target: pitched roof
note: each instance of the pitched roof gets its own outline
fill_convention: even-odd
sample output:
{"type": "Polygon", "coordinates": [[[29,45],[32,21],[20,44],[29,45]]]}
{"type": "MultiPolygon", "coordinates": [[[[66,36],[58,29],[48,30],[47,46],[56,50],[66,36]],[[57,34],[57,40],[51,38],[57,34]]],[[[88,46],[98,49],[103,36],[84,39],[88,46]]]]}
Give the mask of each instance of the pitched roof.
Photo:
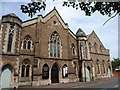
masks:
{"type": "Polygon", "coordinates": [[[50,19],[55,15],[58,19],[63,27],[66,29],[68,29],[68,24],[64,22],[60,15],[56,9],[55,6],[52,11],[51,11],[47,14],[45,16],[39,15],[37,16],[39,17],[29,20],[23,22],[23,26],[26,26],[30,24],[36,23],[38,21],[44,22],[44,23],[48,21],[50,19]]]}
{"type": "Polygon", "coordinates": [[[76,36],[81,37],[86,37],[86,35],[84,31],[80,28],[79,28],[76,34],[76,36]]]}
{"type": "Polygon", "coordinates": [[[104,48],[106,49],[101,41],[95,32],[96,31],[92,31],[92,33],[87,36],[87,40],[88,38],[89,40],[94,33],[96,37],[104,48]]]}

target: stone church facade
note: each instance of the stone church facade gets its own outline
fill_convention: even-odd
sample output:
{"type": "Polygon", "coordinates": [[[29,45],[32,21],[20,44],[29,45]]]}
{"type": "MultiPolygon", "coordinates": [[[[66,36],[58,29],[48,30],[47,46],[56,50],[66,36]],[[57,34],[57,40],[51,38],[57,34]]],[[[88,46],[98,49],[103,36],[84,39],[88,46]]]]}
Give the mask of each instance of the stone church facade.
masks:
{"type": "Polygon", "coordinates": [[[56,9],[55,8],[50,12],[44,16],[39,15],[38,17],[25,21],[23,21],[18,17],[14,14],[10,14],[2,16],[0,27],[1,28],[0,33],[0,56],[1,54],[0,61],[0,87],[2,88],[6,88],[11,87],[11,88],[20,86],[25,85],[39,86],[40,85],[48,85],[54,83],[64,83],[82,81],[93,81],[97,79],[98,78],[111,77],[112,75],[112,69],[110,59],[109,49],[106,49],[94,31],[90,34],[86,35],[83,30],[79,28],[75,35],[68,27],[68,24],[63,21],[63,20],[56,9]]]}

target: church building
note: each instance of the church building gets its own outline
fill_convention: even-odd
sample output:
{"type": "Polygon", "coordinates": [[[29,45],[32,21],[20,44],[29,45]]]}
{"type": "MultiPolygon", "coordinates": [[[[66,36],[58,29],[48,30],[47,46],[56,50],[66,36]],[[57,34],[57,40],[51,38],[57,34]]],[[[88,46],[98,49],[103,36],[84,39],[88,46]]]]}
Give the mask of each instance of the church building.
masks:
{"type": "Polygon", "coordinates": [[[75,34],[69,29],[68,24],[64,22],[57,10],[54,7],[54,9],[44,16],[40,15],[37,17],[26,21],[22,21],[19,17],[12,13],[2,16],[0,26],[0,87],[3,88],[14,88],[14,87],[18,88],[19,86],[28,85],[36,86],[45,85],[49,85],[53,83],[59,83],[80,82],[78,81],[83,82],[94,81],[99,78],[104,78],[111,77],[112,75],[112,69],[110,59],[110,54],[109,49],[106,49],[95,32],[94,31],[86,36],[85,32],[80,27],[75,34]]]}

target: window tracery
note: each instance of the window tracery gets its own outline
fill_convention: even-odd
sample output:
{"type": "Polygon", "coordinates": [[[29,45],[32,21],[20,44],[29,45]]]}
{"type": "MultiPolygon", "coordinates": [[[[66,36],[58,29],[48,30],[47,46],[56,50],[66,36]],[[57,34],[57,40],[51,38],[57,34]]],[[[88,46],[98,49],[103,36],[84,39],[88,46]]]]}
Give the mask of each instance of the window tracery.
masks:
{"type": "Polygon", "coordinates": [[[29,77],[30,73],[29,75],[30,71],[30,63],[28,59],[24,60],[22,63],[22,64],[21,68],[22,66],[21,71],[21,77],[29,77]]]}
{"type": "Polygon", "coordinates": [[[28,35],[24,37],[23,44],[23,49],[31,49],[31,37],[28,35]]]}
{"type": "Polygon", "coordinates": [[[57,32],[55,32],[57,31],[53,32],[50,38],[49,44],[50,52],[49,51],[50,55],[49,53],[50,57],[60,57],[62,55],[60,54],[61,48],[60,50],[61,47],[60,38],[57,32]]]}
{"type": "Polygon", "coordinates": [[[8,37],[8,43],[7,48],[7,52],[11,52],[12,44],[13,40],[14,30],[15,24],[14,23],[10,23],[10,27],[8,37]]]}

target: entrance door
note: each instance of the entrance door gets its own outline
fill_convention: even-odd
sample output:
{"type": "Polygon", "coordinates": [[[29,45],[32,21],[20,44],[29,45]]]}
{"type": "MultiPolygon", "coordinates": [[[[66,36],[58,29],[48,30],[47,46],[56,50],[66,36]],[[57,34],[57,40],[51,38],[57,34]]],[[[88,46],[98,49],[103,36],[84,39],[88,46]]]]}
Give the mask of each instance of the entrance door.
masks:
{"type": "Polygon", "coordinates": [[[108,69],[108,77],[111,77],[111,71],[109,66],[108,69]]]}
{"type": "Polygon", "coordinates": [[[4,68],[6,69],[3,69],[1,76],[1,88],[10,88],[11,79],[12,73],[10,69],[8,68],[4,68]]]}
{"type": "Polygon", "coordinates": [[[59,73],[58,66],[55,62],[55,64],[53,64],[53,66],[51,70],[51,82],[54,83],[59,83],[59,73]]]}
{"type": "Polygon", "coordinates": [[[90,81],[90,67],[87,67],[86,70],[86,79],[87,77],[86,81],[90,81]]]}

